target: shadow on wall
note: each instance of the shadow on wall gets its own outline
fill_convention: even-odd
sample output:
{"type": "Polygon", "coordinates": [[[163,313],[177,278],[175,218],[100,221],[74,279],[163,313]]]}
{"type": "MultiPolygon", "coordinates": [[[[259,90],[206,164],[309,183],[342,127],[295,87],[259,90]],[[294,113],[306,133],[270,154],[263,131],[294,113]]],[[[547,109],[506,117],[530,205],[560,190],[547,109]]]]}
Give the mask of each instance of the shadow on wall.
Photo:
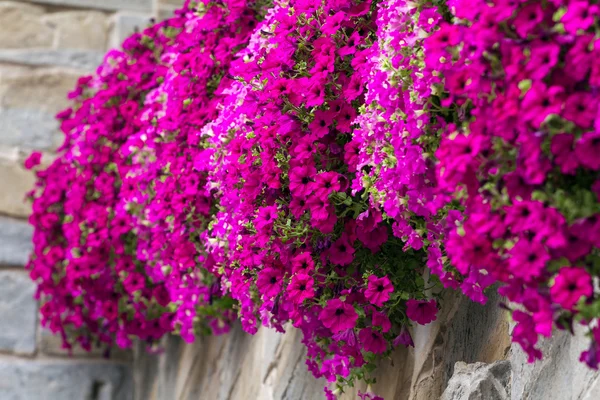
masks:
{"type": "MultiPolygon", "coordinates": [[[[134,376],[136,387],[136,400],[196,400],[200,399],[231,400],[245,399],[288,400],[323,399],[324,380],[314,380],[304,364],[304,347],[300,342],[302,333],[292,328],[284,336],[263,328],[254,336],[246,335],[237,324],[228,336],[200,338],[193,344],[184,344],[179,338],[171,337],[164,340],[164,352],[159,355],[147,355],[141,346],[136,353],[134,376]]],[[[389,400],[414,399],[424,400],[439,399],[453,374],[456,361],[489,363],[506,358],[510,350],[509,325],[506,316],[497,306],[497,299],[491,299],[486,307],[463,300],[456,293],[448,293],[445,307],[436,322],[413,330],[415,349],[398,348],[391,360],[382,360],[378,369],[377,382],[371,390],[389,400]]],[[[356,399],[355,390],[350,388],[342,400],[356,399]]],[[[511,370],[505,367],[504,380],[508,383],[507,372],[511,370]]]]}
{"type": "MultiPolygon", "coordinates": [[[[540,344],[547,357],[542,362],[532,365],[527,363],[525,354],[516,346],[511,346],[508,315],[497,306],[499,298],[493,296],[485,307],[470,302],[453,292],[447,292],[444,310],[433,324],[418,327],[412,331],[416,349],[398,348],[390,360],[382,360],[377,371],[377,382],[371,390],[387,400],[590,400],[600,399],[600,374],[587,368],[578,361],[579,353],[588,346],[587,339],[580,334],[573,336],[556,331],[554,339],[540,344]]],[[[236,325],[228,336],[200,338],[193,344],[185,344],[179,338],[169,337],[164,339],[164,352],[159,355],[148,355],[140,345],[136,352],[134,364],[135,400],[304,400],[323,399],[323,380],[315,380],[304,365],[304,347],[300,342],[302,333],[292,328],[284,336],[263,328],[254,337],[246,334],[236,325]]],[[[340,400],[354,400],[358,398],[355,389],[350,388],[340,400]]]]}

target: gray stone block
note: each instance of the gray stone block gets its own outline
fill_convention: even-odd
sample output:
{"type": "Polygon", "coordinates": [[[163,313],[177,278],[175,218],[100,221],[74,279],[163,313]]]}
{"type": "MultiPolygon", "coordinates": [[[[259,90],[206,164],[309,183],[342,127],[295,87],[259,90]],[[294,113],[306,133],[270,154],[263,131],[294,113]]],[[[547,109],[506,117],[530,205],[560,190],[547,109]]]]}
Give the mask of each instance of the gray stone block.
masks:
{"type": "Polygon", "coordinates": [[[463,362],[456,362],[454,369],[454,374],[450,380],[446,389],[442,395],[442,400],[509,400],[511,393],[510,387],[511,383],[511,366],[510,361],[503,360],[490,364],[480,363],[467,364],[463,362]]]}
{"type": "Polygon", "coordinates": [[[104,56],[104,52],[89,50],[82,50],[62,49],[58,50],[48,49],[32,49],[28,50],[0,50],[0,61],[4,62],[19,63],[34,66],[54,66],[78,69],[93,72],[102,62],[104,56]]]}
{"type": "Polygon", "coordinates": [[[51,150],[59,143],[61,135],[58,129],[58,124],[53,113],[46,112],[41,110],[22,108],[14,108],[12,109],[0,109],[0,144],[7,147],[16,147],[27,150],[51,150]]]}
{"type": "Polygon", "coordinates": [[[595,394],[600,394],[600,372],[590,369],[583,363],[579,362],[579,356],[589,345],[589,339],[585,335],[586,329],[580,326],[576,326],[574,336],[567,332],[561,331],[555,331],[551,339],[542,339],[538,345],[544,355],[543,359],[531,364],[527,362],[527,356],[517,344],[513,345],[510,356],[513,371],[512,400],[531,399],[557,400],[594,399],[600,398],[595,394]]]}
{"type": "Polygon", "coordinates": [[[133,399],[133,392],[130,366],[123,364],[79,362],[48,361],[44,360],[14,360],[0,360],[0,399],[5,400],[128,400],[133,399]]]}
{"type": "Polygon", "coordinates": [[[112,18],[113,29],[110,41],[110,48],[119,48],[125,39],[135,32],[140,32],[150,25],[150,15],[139,14],[126,12],[118,12],[112,18]]]}
{"type": "Polygon", "coordinates": [[[84,8],[90,8],[110,10],[127,10],[151,12],[153,7],[154,0],[32,0],[37,3],[65,6],[72,6],[84,8]]]}
{"type": "Polygon", "coordinates": [[[26,222],[22,221],[0,216],[0,266],[23,266],[27,263],[29,255],[32,250],[32,236],[33,228],[26,222]]]}
{"type": "Polygon", "coordinates": [[[48,48],[52,46],[54,39],[54,33],[52,27],[42,22],[40,18],[44,13],[44,8],[27,4],[22,4],[14,2],[2,1],[0,4],[0,49],[48,48]]]}
{"type": "MultiPolygon", "coordinates": [[[[35,292],[35,284],[32,282],[24,271],[0,271],[0,319],[1,323],[0,334],[0,351],[20,354],[34,354],[36,347],[36,333],[37,303],[33,297],[35,292]]],[[[0,383],[0,393],[1,391],[2,383],[0,383]]]]}

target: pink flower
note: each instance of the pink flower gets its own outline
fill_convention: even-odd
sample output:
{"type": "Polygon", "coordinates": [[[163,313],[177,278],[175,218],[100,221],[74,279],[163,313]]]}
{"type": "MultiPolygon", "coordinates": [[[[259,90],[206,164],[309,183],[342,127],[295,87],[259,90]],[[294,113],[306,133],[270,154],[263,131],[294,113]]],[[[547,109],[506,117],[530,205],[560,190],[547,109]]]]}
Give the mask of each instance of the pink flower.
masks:
{"type": "Polygon", "coordinates": [[[340,190],[341,184],[339,178],[339,174],[336,172],[324,172],[317,175],[315,181],[314,185],[315,191],[315,195],[322,199],[327,199],[332,192],[336,192],[340,190]]]}
{"type": "Polygon", "coordinates": [[[367,287],[364,293],[365,297],[375,306],[382,307],[385,302],[389,300],[390,294],[394,289],[388,277],[386,276],[379,278],[373,274],[368,277],[368,282],[367,287]]]}
{"type": "Polygon", "coordinates": [[[329,328],[334,333],[336,333],[347,329],[351,329],[355,327],[358,316],[353,306],[343,302],[340,299],[336,298],[335,299],[329,300],[319,315],[319,319],[325,327],[329,328]]]}
{"type": "Polygon", "coordinates": [[[329,132],[329,128],[333,120],[334,114],[330,111],[325,111],[319,110],[315,112],[315,117],[313,121],[309,124],[309,128],[311,132],[311,137],[314,139],[319,139],[325,137],[329,132]]]}
{"type": "Polygon", "coordinates": [[[571,1],[567,7],[567,11],[563,16],[561,20],[564,25],[565,31],[574,35],[580,30],[586,31],[594,23],[595,19],[598,15],[599,9],[597,5],[593,5],[588,1],[571,1]]]}
{"type": "Polygon", "coordinates": [[[577,142],[575,148],[575,153],[581,164],[588,168],[596,171],[600,169],[600,157],[598,156],[600,153],[600,133],[596,132],[589,132],[583,134],[581,138],[577,142]]]}
{"type": "Polygon", "coordinates": [[[254,224],[257,230],[263,232],[268,232],[272,227],[274,223],[278,216],[277,206],[271,206],[267,207],[263,207],[259,209],[258,214],[255,220],[254,219],[254,224]]]}
{"type": "Polygon", "coordinates": [[[41,159],[42,155],[40,152],[32,152],[29,156],[25,161],[24,163],[24,167],[29,170],[30,170],[41,163],[41,159]]]}
{"type": "Polygon", "coordinates": [[[384,313],[378,311],[374,311],[372,317],[372,325],[376,327],[380,327],[383,333],[387,333],[391,328],[391,323],[387,315],[384,313]]]}
{"type": "Polygon", "coordinates": [[[385,352],[387,348],[387,344],[381,333],[377,332],[371,328],[364,328],[360,330],[358,337],[362,345],[364,350],[370,352],[377,354],[380,354],[385,352]]]}
{"type": "Polygon", "coordinates": [[[305,252],[295,256],[292,260],[292,271],[295,273],[306,273],[310,271],[314,270],[314,262],[310,252],[305,252]]]}
{"type": "Polygon", "coordinates": [[[317,172],[315,168],[311,166],[306,165],[304,166],[299,166],[291,169],[289,176],[290,182],[289,187],[291,192],[295,195],[305,197],[311,193],[312,189],[312,184],[315,176],[317,172]]]}
{"type": "Polygon", "coordinates": [[[127,278],[122,282],[127,292],[132,293],[141,290],[145,287],[146,283],[143,275],[139,273],[134,272],[128,274],[127,278]]]}
{"type": "Polygon", "coordinates": [[[346,234],[344,234],[333,244],[329,251],[329,257],[332,262],[341,266],[346,266],[351,264],[354,259],[354,254],[355,250],[351,243],[350,243],[346,234]]]}
{"type": "Polygon", "coordinates": [[[258,277],[256,283],[258,290],[261,294],[267,298],[272,298],[276,296],[279,292],[281,288],[282,284],[282,272],[274,268],[266,268],[259,272],[258,277]]]}
{"type": "Polygon", "coordinates": [[[585,269],[580,267],[562,267],[559,271],[555,278],[554,283],[550,290],[553,301],[559,304],[566,309],[572,310],[582,297],[588,297],[592,295],[593,289],[591,277],[585,269]]]}
{"type": "Polygon", "coordinates": [[[313,278],[306,274],[298,274],[293,277],[290,284],[287,288],[288,297],[292,303],[297,304],[301,304],[305,299],[309,299],[314,297],[314,287],[313,289],[314,282],[313,278]]]}
{"type": "Polygon", "coordinates": [[[438,310],[436,301],[432,299],[428,301],[409,299],[406,304],[407,308],[406,312],[408,317],[408,318],[422,325],[425,325],[431,322],[436,320],[436,315],[438,310]]]}
{"type": "Polygon", "coordinates": [[[414,343],[410,333],[406,326],[402,326],[400,334],[394,339],[392,343],[395,348],[401,344],[405,346],[406,347],[414,347],[414,343]]]}

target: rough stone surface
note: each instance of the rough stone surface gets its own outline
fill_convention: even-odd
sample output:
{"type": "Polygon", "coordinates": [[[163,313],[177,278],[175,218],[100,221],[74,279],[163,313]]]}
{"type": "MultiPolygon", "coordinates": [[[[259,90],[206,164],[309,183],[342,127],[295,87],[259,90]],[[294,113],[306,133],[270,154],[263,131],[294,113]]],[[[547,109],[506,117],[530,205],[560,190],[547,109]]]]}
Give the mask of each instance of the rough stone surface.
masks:
{"type": "Polygon", "coordinates": [[[0,4],[0,49],[46,48],[53,46],[53,31],[50,26],[43,24],[40,17],[44,14],[43,8],[29,4],[2,1],[0,4]]]}
{"type": "Polygon", "coordinates": [[[56,113],[67,106],[66,93],[73,89],[80,72],[53,68],[34,69],[2,66],[0,70],[0,125],[2,129],[0,135],[0,145],[18,147],[26,149],[51,149],[59,143],[61,136],[58,131],[58,124],[54,117],[56,113]]]}
{"type": "MultiPolygon", "coordinates": [[[[24,271],[0,271],[0,314],[1,318],[0,341],[0,351],[22,354],[34,354],[36,347],[36,324],[37,304],[33,297],[35,292],[35,286],[24,271]]],[[[0,394],[2,385],[0,380],[0,394]]],[[[4,399],[1,395],[0,398],[4,399]]]]}
{"type": "Polygon", "coordinates": [[[48,14],[41,19],[43,23],[53,28],[55,32],[55,44],[55,48],[96,50],[102,53],[106,48],[107,44],[109,23],[106,15],[102,12],[86,11],[67,11],[48,14]]]}
{"type": "Polygon", "coordinates": [[[0,399],[5,400],[131,400],[132,384],[130,371],[127,365],[107,363],[98,363],[30,360],[0,359],[0,399]]]}
{"type": "Polygon", "coordinates": [[[32,249],[32,228],[27,222],[0,216],[0,266],[23,266],[27,263],[28,257],[32,249]]]}
{"type": "MultiPolygon", "coordinates": [[[[188,346],[175,338],[166,339],[164,353],[155,357],[138,350],[135,367],[137,399],[165,400],[169,399],[188,400],[201,398],[220,399],[302,400],[323,398],[324,381],[314,379],[305,366],[304,348],[300,343],[302,333],[292,328],[284,335],[262,328],[254,337],[244,333],[236,326],[230,334],[215,338],[203,338],[188,346]]],[[[455,294],[449,293],[436,323],[419,327],[412,332],[416,349],[397,348],[390,361],[382,360],[376,373],[377,383],[370,389],[387,399],[431,400],[440,398],[452,375],[457,361],[480,362],[491,363],[505,356],[510,347],[507,318],[497,307],[498,298],[491,298],[487,306],[474,305],[460,299],[455,294]],[[492,339],[495,346],[489,346],[492,339]]],[[[361,384],[342,396],[342,400],[356,400],[356,389],[367,390],[361,384]]]]}
{"type": "Polygon", "coordinates": [[[136,400],[165,399],[191,400],[202,399],[220,400],[247,399],[276,400],[283,399],[321,399],[324,381],[315,381],[309,374],[304,363],[304,348],[299,345],[300,332],[292,329],[287,335],[281,335],[271,330],[261,329],[256,336],[248,336],[237,326],[226,336],[199,339],[195,344],[186,345],[179,339],[171,337],[164,341],[164,352],[159,356],[148,355],[143,348],[139,349],[134,368],[136,375],[136,400]]]}
{"type": "Polygon", "coordinates": [[[31,209],[30,205],[25,201],[25,194],[34,187],[34,175],[29,171],[25,170],[18,161],[5,158],[0,155],[0,214],[22,217],[26,217],[29,213],[31,209]]]}
{"type": "MultiPolygon", "coordinates": [[[[389,400],[600,400],[600,373],[590,370],[578,361],[580,352],[589,344],[581,330],[573,337],[560,332],[555,333],[555,338],[540,343],[546,359],[536,364],[528,364],[526,356],[517,346],[511,346],[509,333],[510,327],[508,315],[498,307],[499,297],[491,295],[486,306],[471,303],[453,292],[447,292],[444,298],[443,307],[434,323],[416,327],[412,332],[415,348],[397,348],[390,360],[381,360],[376,374],[377,383],[368,388],[361,384],[342,395],[339,400],[358,400],[357,391],[369,390],[389,400]]],[[[192,344],[186,344],[176,337],[163,340],[164,350],[160,355],[149,355],[141,348],[137,350],[134,368],[137,400],[194,400],[198,399],[235,400],[240,399],[289,400],[322,399],[324,382],[313,378],[306,368],[300,332],[291,328],[283,335],[261,328],[256,336],[248,336],[237,325],[230,334],[221,337],[203,338],[192,344]]]]}
{"type": "Polygon", "coordinates": [[[527,363],[527,357],[517,344],[513,346],[509,359],[512,365],[513,374],[512,387],[512,400],[536,400],[540,399],[559,400],[600,399],[600,372],[591,370],[578,361],[580,355],[589,345],[589,339],[584,336],[585,331],[581,328],[576,330],[576,335],[572,336],[565,332],[555,332],[551,340],[546,339],[540,344],[540,348],[544,354],[544,359],[534,364],[527,363]]]}
{"type": "Polygon", "coordinates": [[[64,6],[71,6],[83,8],[87,8],[111,10],[129,10],[149,12],[153,10],[153,6],[154,0],[31,0],[37,3],[64,6]]]}
{"type": "Polygon", "coordinates": [[[480,363],[468,364],[461,362],[456,363],[454,369],[454,374],[450,380],[446,389],[441,398],[443,400],[510,400],[511,366],[510,361],[503,360],[490,364],[480,363]]]}
{"type": "Polygon", "coordinates": [[[128,36],[135,32],[139,32],[146,28],[149,25],[151,16],[143,14],[127,12],[117,12],[112,18],[113,29],[109,47],[115,48],[119,47],[128,36]]]}

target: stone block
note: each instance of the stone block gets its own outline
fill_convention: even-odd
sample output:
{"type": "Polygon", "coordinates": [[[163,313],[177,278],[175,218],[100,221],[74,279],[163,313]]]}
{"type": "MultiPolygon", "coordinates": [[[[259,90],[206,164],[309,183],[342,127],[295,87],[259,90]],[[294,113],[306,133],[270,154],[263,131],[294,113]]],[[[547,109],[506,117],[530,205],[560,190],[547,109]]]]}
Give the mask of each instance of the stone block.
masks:
{"type": "Polygon", "coordinates": [[[110,48],[119,48],[125,39],[135,32],[140,32],[150,25],[151,16],[146,14],[141,14],[126,12],[117,12],[112,18],[112,32],[110,42],[110,48]]]}
{"type": "Polygon", "coordinates": [[[0,399],[8,400],[130,400],[133,396],[133,387],[129,365],[121,364],[105,363],[52,361],[48,360],[30,360],[0,359],[0,399]]]}
{"type": "Polygon", "coordinates": [[[180,0],[159,0],[159,5],[161,6],[165,5],[179,8],[183,7],[184,1],[180,0]]]}
{"type": "Polygon", "coordinates": [[[29,255],[32,250],[32,237],[33,229],[27,222],[5,217],[0,215],[0,266],[23,266],[27,263],[29,255]]]}
{"type": "Polygon", "coordinates": [[[30,212],[30,206],[25,200],[25,194],[32,189],[35,181],[33,173],[24,169],[18,160],[5,158],[0,155],[0,214],[5,214],[18,217],[26,217],[30,212]]]}
{"type": "Polygon", "coordinates": [[[0,49],[48,48],[53,45],[54,37],[54,33],[52,28],[41,21],[41,17],[44,13],[44,9],[40,7],[29,4],[2,1],[0,4],[0,49]]]}
{"type": "Polygon", "coordinates": [[[42,19],[43,24],[49,26],[55,30],[55,47],[58,49],[71,49],[94,50],[100,52],[104,52],[107,46],[108,36],[109,22],[107,17],[104,13],[96,11],[66,11],[62,12],[57,12],[45,15],[42,19]]]}
{"type": "Polygon", "coordinates": [[[73,89],[80,73],[76,71],[62,70],[54,68],[42,69],[34,69],[22,67],[12,67],[2,66],[0,70],[0,146],[14,147],[43,150],[50,149],[60,142],[61,135],[58,130],[58,123],[54,118],[55,114],[66,107],[68,103],[66,97],[67,93],[73,89]]]}
{"type": "MultiPolygon", "coordinates": [[[[21,354],[33,354],[36,349],[36,335],[37,301],[33,298],[35,291],[35,285],[29,278],[25,271],[0,271],[0,318],[2,326],[0,330],[0,351],[21,354]]],[[[0,394],[2,390],[1,372],[0,374],[0,394]]],[[[5,399],[1,395],[0,398],[5,399]]]]}
{"type": "Polygon", "coordinates": [[[510,361],[503,360],[491,364],[479,363],[467,364],[463,362],[457,362],[454,367],[454,374],[450,380],[447,387],[442,395],[441,400],[510,400],[511,396],[510,386],[511,384],[511,366],[510,361]]]}
{"type": "Polygon", "coordinates": [[[110,10],[128,10],[146,12],[152,12],[154,0],[32,0],[37,3],[64,6],[72,6],[82,8],[86,8],[110,10]]]}
{"type": "Polygon", "coordinates": [[[513,371],[512,384],[512,396],[513,400],[522,399],[537,399],[552,400],[575,399],[595,399],[600,397],[591,395],[600,393],[600,372],[592,370],[578,360],[582,351],[586,350],[589,345],[589,339],[585,335],[585,328],[576,325],[574,337],[565,331],[555,331],[552,338],[541,340],[538,346],[543,353],[544,358],[532,364],[527,362],[527,356],[518,345],[514,344],[511,350],[510,359],[513,371]]]}
{"type": "Polygon", "coordinates": [[[60,142],[62,136],[53,113],[32,109],[4,109],[0,108],[0,145],[7,147],[15,147],[26,150],[53,150],[60,142]]]}

